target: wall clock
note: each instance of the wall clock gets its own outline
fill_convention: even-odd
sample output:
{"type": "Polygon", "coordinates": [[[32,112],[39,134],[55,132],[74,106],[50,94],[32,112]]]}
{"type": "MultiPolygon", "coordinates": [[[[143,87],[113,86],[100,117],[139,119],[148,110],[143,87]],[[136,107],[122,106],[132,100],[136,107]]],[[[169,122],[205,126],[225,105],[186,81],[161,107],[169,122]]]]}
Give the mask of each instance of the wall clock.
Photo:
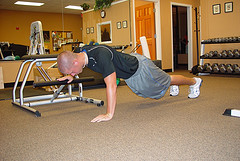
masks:
{"type": "Polygon", "coordinates": [[[99,13],[101,14],[101,18],[105,18],[106,14],[105,10],[103,10],[99,13]]]}

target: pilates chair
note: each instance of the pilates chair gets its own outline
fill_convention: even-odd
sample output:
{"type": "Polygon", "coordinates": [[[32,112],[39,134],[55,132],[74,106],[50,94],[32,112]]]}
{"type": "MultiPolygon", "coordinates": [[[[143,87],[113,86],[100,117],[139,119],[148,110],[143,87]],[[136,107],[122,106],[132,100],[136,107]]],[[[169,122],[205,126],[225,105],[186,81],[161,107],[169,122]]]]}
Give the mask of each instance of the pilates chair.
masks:
{"type": "Polygon", "coordinates": [[[76,75],[75,78],[69,85],[66,81],[53,81],[46,71],[42,67],[42,62],[46,62],[57,61],[58,54],[45,54],[44,49],[44,44],[42,32],[42,25],[40,21],[36,21],[31,24],[31,34],[30,39],[31,43],[30,48],[28,55],[23,56],[22,59],[24,60],[20,66],[16,79],[13,89],[12,104],[13,104],[21,108],[33,113],[38,117],[41,117],[41,113],[37,110],[31,107],[34,106],[49,104],[65,102],[70,101],[82,101],[86,103],[92,103],[98,106],[104,106],[104,101],[96,99],[83,97],[83,90],[82,83],[92,81],[95,79],[92,77],[86,77],[80,78],[76,75]],[[33,87],[51,86],[55,86],[53,94],[36,96],[28,97],[23,97],[23,91],[27,80],[32,69],[35,64],[39,72],[45,81],[43,82],[37,82],[33,83],[33,87]],[[17,87],[19,83],[21,75],[23,75],[23,69],[28,63],[28,67],[25,73],[19,92],[19,98],[16,98],[16,93],[17,87]],[[73,95],[71,83],[78,83],[79,91],[79,95],[73,95]],[[68,93],[60,92],[66,85],[68,86],[68,93]],[[57,85],[61,85],[58,89],[57,85]]]}

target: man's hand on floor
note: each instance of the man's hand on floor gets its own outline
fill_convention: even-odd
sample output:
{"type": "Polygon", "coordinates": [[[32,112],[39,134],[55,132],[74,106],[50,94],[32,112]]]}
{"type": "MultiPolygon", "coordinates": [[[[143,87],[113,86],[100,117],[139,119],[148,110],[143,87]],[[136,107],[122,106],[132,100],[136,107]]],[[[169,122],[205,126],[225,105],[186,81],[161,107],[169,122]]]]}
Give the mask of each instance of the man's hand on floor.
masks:
{"type": "Polygon", "coordinates": [[[112,119],[113,115],[109,113],[107,114],[103,114],[98,116],[91,121],[92,122],[97,122],[108,121],[112,119]]]}

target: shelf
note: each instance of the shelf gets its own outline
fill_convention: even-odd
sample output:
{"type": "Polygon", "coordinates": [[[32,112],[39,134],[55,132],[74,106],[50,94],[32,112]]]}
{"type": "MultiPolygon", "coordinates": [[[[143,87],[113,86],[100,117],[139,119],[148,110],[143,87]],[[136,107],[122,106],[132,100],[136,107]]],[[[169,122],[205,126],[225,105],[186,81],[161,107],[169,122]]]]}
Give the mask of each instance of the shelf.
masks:
{"type": "Polygon", "coordinates": [[[214,75],[214,74],[219,75],[229,75],[236,76],[240,76],[240,73],[226,73],[228,72],[224,73],[220,73],[222,72],[217,73],[211,72],[200,72],[196,74],[201,75],[211,75],[209,74],[214,75]]]}
{"type": "Polygon", "coordinates": [[[201,42],[201,44],[220,44],[233,43],[240,43],[240,41],[227,41],[225,42],[201,42]]]}
{"type": "Polygon", "coordinates": [[[204,56],[200,56],[200,59],[240,59],[240,57],[235,58],[237,57],[231,57],[221,58],[217,57],[205,58],[204,56]]]}

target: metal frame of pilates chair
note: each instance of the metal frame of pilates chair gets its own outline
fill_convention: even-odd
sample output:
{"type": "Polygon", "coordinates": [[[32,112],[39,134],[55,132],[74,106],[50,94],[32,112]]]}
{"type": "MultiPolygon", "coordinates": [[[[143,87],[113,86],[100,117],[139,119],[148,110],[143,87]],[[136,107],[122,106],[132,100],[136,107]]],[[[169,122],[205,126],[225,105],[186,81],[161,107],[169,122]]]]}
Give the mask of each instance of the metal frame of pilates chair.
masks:
{"type": "MultiPolygon", "coordinates": [[[[48,81],[36,83],[33,83],[34,87],[48,86],[57,85],[62,85],[57,89],[59,90],[55,90],[54,94],[35,96],[30,97],[26,97],[24,98],[23,94],[23,90],[32,68],[35,63],[38,69],[39,66],[43,70],[44,70],[41,66],[43,61],[44,62],[51,61],[56,61],[57,59],[57,55],[59,54],[49,54],[45,55],[27,55],[22,58],[26,60],[22,62],[22,63],[19,69],[14,86],[13,91],[13,95],[12,104],[13,104],[21,108],[31,112],[35,114],[37,118],[38,117],[41,117],[41,113],[37,110],[31,107],[33,106],[44,105],[46,104],[57,103],[58,103],[70,101],[82,101],[86,103],[92,103],[97,105],[98,106],[102,106],[104,105],[104,101],[96,99],[83,97],[83,91],[82,82],[94,81],[93,80],[95,79],[92,77],[79,78],[78,76],[75,77],[79,79],[75,79],[69,84],[65,83],[68,81],[48,81]],[[23,69],[26,64],[29,64],[22,82],[19,92],[19,98],[16,98],[16,91],[19,81],[20,77],[23,73],[23,69]],[[79,89],[79,96],[75,95],[72,95],[72,88],[71,83],[78,83],[79,89]],[[65,93],[61,92],[61,91],[66,84],[68,85],[68,93],[65,93]]],[[[44,71],[44,74],[47,75],[47,72],[44,71]]],[[[40,72],[41,76],[43,74],[38,70],[40,72]]]]}

